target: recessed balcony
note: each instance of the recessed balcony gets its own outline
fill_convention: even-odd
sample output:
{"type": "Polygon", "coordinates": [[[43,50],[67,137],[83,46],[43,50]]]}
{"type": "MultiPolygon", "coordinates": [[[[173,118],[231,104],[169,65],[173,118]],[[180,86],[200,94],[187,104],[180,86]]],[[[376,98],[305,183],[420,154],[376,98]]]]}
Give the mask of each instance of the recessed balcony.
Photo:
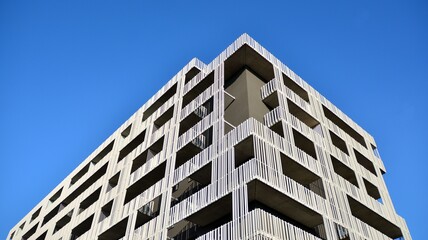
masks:
{"type": "Polygon", "coordinates": [[[202,93],[211,86],[214,82],[214,72],[212,72],[203,79],[195,86],[183,96],[182,108],[186,107],[187,105],[202,93]]]}
{"type": "Polygon", "coordinates": [[[142,121],[144,121],[147,119],[157,110],[164,104],[172,97],[174,96],[177,90],[177,84],[175,84],[160,97],[153,103],[144,111],[142,121]]]}
{"type": "Polygon", "coordinates": [[[134,228],[134,230],[145,224],[151,220],[159,215],[162,199],[162,195],[160,195],[148,203],[146,204],[137,211],[137,217],[136,222],[134,228]]]}
{"type": "Polygon", "coordinates": [[[304,230],[320,238],[327,239],[323,235],[324,229],[323,219],[322,215],[299,202],[289,197],[281,192],[258,180],[252,180],[248,185],[248,192],[249,210],[260,208],[271,214],[304,230]]]}
{"type": "Polygon", "coordinates": [[[194,194],[194,193],[207,186],[211,183],[212,168],[212,164],[211,162],[206,165],[193,173],[188,177],[184,179],[178,183],[173,187],[172,197],[172,201],[171,206],[173,206],[194,194]]]}
{"type": "Polygon", "coordinates": [[[213,98],[211,98],[197,108],[187,116],[180,122],[179,135],[181,135],[197,124],[197,123],[210,114],[213,110],[213,98]]]}
{"type": "Polygon", "coordinates": [[[391,238],[394,239],[402,237],[402,233],[399,227],[389,221],[372,210],[363,204],[351,197],[347,196],[352,215],[376,229],[391,238]]]}
{"type": "Polygon", "coordinates": [[[325,198],[325,192],[322,180],[319,176],[314,173],[298,163],[286,155],[281,152],[281,160],[282,170],[283,174],[299,183],[305,187],[311,190],[315,193],[324,198],[325,198]]]}
{"type": "Polygon", "coordinates": [[[157,182],[164,178],[165,174],[166,165],[166,161],[164,161],[164,162],[153,169],[137,181],[127,188],[124,203],[125,204],[129,202],[140,194],[142,193],[153,185],[157,182]]]}
{"type": "Polygon", "coordinates": [[[334,172],[342,177],[352,184],[357,187],[359,187],[359,185],[354,171],[350,168],[334,157],[330,155],[330,156],[332,163],[334,172]]]}
{"type": "Polygon", "coordinates": [[[170,227],[168,233],[168,237],[175,240],[195,239],[200,236],[219,227],[224,224],[229,223],[232,219],[232,195],[231,193],[219,199],[198,211],[194,213],[177,223],[170,227]]]}
{"type": "Polygon", "coordinates": [[[293,134],[295,145],[298,148],[302,150],[309,155],[315,159],[317,159],[317,157],[314,143],[306,137],[294,129],[293,130],[293,134]]]}
{"type": "Polygon", "coordinates": [[[175,169],[176,169],[201,152],[206,148],[212,144],[212,127],[211,127],[190,141],[177,152],[176,159],[175,169]]]}
{"type": "Polygon", "coordinates": [[[334,133],[331,131],[329,131],[332,143],[335,146],[343,152],[349,156],[349,154],[346,142],[334,133]]]}
{"type": "Polygon", "coordinates": [[[126,232],[127,225],[128,221],[128,217],[126,217],[101,234],[99,235],[98,240],[117,240],[121,239],[125,236],[126,232]]]}

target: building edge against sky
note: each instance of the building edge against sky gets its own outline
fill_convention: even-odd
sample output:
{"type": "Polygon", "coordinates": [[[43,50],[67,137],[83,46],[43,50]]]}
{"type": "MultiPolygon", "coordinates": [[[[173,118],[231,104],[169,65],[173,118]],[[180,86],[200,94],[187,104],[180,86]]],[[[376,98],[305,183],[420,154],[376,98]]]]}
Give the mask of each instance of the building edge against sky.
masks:
{"type": "Polygon", "coordinates": [[[291,235],[299,239],[411,239],[405,220],[396,213],[383,178],[386,171],[372,136],[354,122],[254,40],[244,33],[207,66],[197,59],[193,59],[150,99],[15,226],[10,231],[8,239],[216,239],[288,239],[291,235]]]}

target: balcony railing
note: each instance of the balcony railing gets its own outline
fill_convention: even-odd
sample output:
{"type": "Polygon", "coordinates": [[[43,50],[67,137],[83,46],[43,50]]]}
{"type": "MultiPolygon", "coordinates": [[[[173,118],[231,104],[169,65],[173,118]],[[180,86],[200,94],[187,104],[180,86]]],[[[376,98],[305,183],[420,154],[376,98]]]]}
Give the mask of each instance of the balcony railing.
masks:
{"type": "Polygon", "coordinates": [[[208,205],[225,196],[240,185],[245,184],[255,179],[259,179],[267,182],[275,188],[284,193],[295,200],[303,203],[310,208],[320,213],[326,213],[326,204],[324,199],[305,187],[288,177],[276,171],[265,164],[253,158],[233,171],[230,176],[227,175],[215,182],[203,188],[170,209],[170,225],[174,224],[178,222],[208,205]]]}
{"type": "Polygon", "coordinates": [[[224,239],[258,239],[257,236],[263,236],[268,237],[265,239],[289,239],[289,236],[299,236],[298,239],[311,240],[321,240],[321,239],[291,224],[260,209],[256,209],[237,219],[236,219],[217,228],[197,238],[197,240],[224,239]],[[282,229],[279,232],[278,229],[282,229]]]}

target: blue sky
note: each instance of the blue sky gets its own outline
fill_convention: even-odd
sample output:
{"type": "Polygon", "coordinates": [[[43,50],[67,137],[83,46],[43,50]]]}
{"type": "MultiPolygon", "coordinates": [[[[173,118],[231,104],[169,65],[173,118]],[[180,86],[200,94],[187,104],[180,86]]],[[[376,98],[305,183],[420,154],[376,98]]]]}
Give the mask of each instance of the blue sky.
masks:
{"type": "Polygon", "coordinates": [[[374,136],[387,169],[385,179],[397,211],[406,219],[414,239],[424,239],[428,191],[427,127],[428,109],[428,3],[424,1],[324,1],[266,1],[262,2],[242,1],[177,1],[158,3],[154,1],[69,1],[11,1],[1,0],[0,5],[0,211],[0,239],[5,238],[9,230],[39,202],[96,148],[190,60],[196,56],[207,64],[240,35],[246,32],[374,136]]]}

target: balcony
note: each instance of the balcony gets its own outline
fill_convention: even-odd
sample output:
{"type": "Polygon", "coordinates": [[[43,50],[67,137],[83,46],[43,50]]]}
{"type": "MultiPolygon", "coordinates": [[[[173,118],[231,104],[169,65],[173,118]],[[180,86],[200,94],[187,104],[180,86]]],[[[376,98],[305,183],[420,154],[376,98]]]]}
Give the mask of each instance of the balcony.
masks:
{"type": "Polygon", "coordinates": [[[281,159],[282,171],[284,175],[292,179],[325,199],[325,193],[323,184],[321,178],[305,167],[301,165],[286,155],[281,153],[281,159]]]}
{"type": "Polygon", "coordinates": [[[177,90],[177,84],[175,84],[161,96],[154,102],[144,111],[142,121],[144,121],[147,119],[162,106],[170,99],[174,96],[177,90]]]}
{"type": "Polygon", "coordinates": [[[274,78],[265,84],[260,88],[260,91],[261,97],[265,104],[272,108],[278,107],[279,103],[278,99],[278,95],[277,93],[280,89],[281,88],[281,84],[278,80],[274,78]]]}
{"type": "Polygon", "coordinates": [[[324,114],[326,118],[327,118],[345,132],[350,136],[364,147],[367,149],[367,145],[366,144],[363,136],[356,131],[344,121],[340,118],[334,114],[334,113],[324,106],[322,106],[323,108],[324,114]]]}
{"type": "Polygon", "coordinates": [[[188,177],[176,184],[173,188],[172,198],[172,202],[171,206],[173,206],[180,202],[186,198],[192,195],[196,192],[205,187],[211,183],[212,164],[211,162],[206,165],[193,173],[188,177]]]}
{"type": "Polygon", "coordinates": [[[322,215],[284,194],[283,193],[259,180],[255,180],[248,183],[248,192],[249,210],[260,209],[267,212],[284,221],[289,222],[301,229],[325,240],[327,236],[321,236],[323,231],[319,231],[319,227],[323,228],[323,219],[322,215]]]}
{"type": "Polygon", "coordinates": [[[71,236],[70,240],[73,240],[84,239],[84,237],[83,235],[88,232],[91,228],[92,222],[93,222],[94,214],[92,214],[92,215],[78,225],[72,229],[71,236]]]}
{"type": "Polygon", "coordinates": [[[320,240],[322,239],[298,227],[293,224],[275,216],[273,214],[261,209],[256,208],[240,218],[231,221],[199,237],[198,240],[203,240],[220,239],[235,239],[233,238],[242,239],[289,239],[290,236],[304,236],[304,240],[320,240]],[[277,232],[276,229],[271,227],[274,226],[282,230],[277,232]]]}
{"type": "Polygon", "coordinates": [[[302,99],[309,103],[309,96],[306,90],[305,90],[293,80],[283,73],[282,75],[283,77],[284,85],[291,90],[296,94],[302,99]]]}
{"type": "Polygon", "coordinates": [[[347,196],[348,201],[350,206],[352,215],[359,219],[370,226],[384,234],[393,239],[401,237],[403,235],[399,227],[394,224],[383,217],[366,206],[353,198],[349,196],[347,196]]]}
{"type": "Polygon", "coordinates": [[[190,141],[177,152],[175,169],[176,169],[201,152],[205,149],[212,144],[212,131],[213,131],[212,127],[210,127],[202,133],[198,135],[190,141]]]}
{"type": "Polygon", "coordinates": [[[160,195],[148,203],[146,204],[138,210],[137,215],[136,224],[135,222],[134,230],[145,224],[159,215],[162,199],[162,195],[160,195]]]}
{"type": "Polygon", "coordinates": [[[299,132],[293,129],[293,133],[294,141],[296,147],[302,150],[307,154],[314,158],[315,159],[317,159],[317,157],[314,143],[306,137],[299,132]]]}
{"type": "Polygon", "coordinates": [[[188,239],[194,239],[211,231],[232,220],[232,194],[228,194],[213,202],[207,206],[195,212],[184,219],[176,223],[170,227],[168,233],[168,237],[175,240],[177,239],[181,240],[188,239]]]}
{"type": "Polygon", "coordinates": [[[153,158],[162,151],[164,142],[164,136],[154,143],[143,152],[134,159],[132,165],[131,170],[131,174],[133,173],[147,162],[153,158]]]}
{"type": "Polygon", "coordinates": [[[214,82],[214,72],[212,72],[203,79],[187,92],[183,97],[182,108],[183,108],[188,105],[188,104],[194,100],[201,94],[211,86],[214,82]]]}
{"type": "Polygon", "coordinates": [[[186,84],[198,74],[202,71],[199,68],[195,67],[191,68],[185,75],[185,84],[186,84]]]}
{"type": "Polygon", "coordinates": [[[342,177],[352,184],[357,187],[359,187],[359,185],[354,171],[350,168],[334,157],[330,155],[333,167],[334,172],[342,177]]]}
{"type": "Polygon", "coordinates": [[[185,132],[187,131],[194,126],[213,111],[213,98],[211,98],[205,102],[200,106],[198,107],[192,112],[188,115],[180,122],[179,135],[181,135],[185,132]]]}
{"type": "Polygon", "coordinates": [[[334,133],[331,131],[329,131],[331,139],[332,144],[339,149],[348,156],[349,156],[349,153],[346,142],[334,133]]]}
{"type": "Polygon", "coordinates": [[[377,174],[375,168],[375,167],[372,161],[371,161],[366,157],[362,154],[354,149],[354,153],[356,157],[357,162],[367,170],[375,176],[377,176],[377,174]]]}
{"type": "Polygon", "coordinates": [[[125,236],[126,232],[127,225],[128,221],[128,217],[125,218],[114,225],[107,230],[103,232],[103,233],[99,235],[98,240],[117,240],[121,239],[125,236]]]}
{"type": "Polygon", "coordinates": [[[133,199],[135,198],[153,185],[159,181],[165,176],[166,162],[164,161],[163,163],[157,166],[127,188],[124,203],[125,204],[129,202],[133,199]]]}

